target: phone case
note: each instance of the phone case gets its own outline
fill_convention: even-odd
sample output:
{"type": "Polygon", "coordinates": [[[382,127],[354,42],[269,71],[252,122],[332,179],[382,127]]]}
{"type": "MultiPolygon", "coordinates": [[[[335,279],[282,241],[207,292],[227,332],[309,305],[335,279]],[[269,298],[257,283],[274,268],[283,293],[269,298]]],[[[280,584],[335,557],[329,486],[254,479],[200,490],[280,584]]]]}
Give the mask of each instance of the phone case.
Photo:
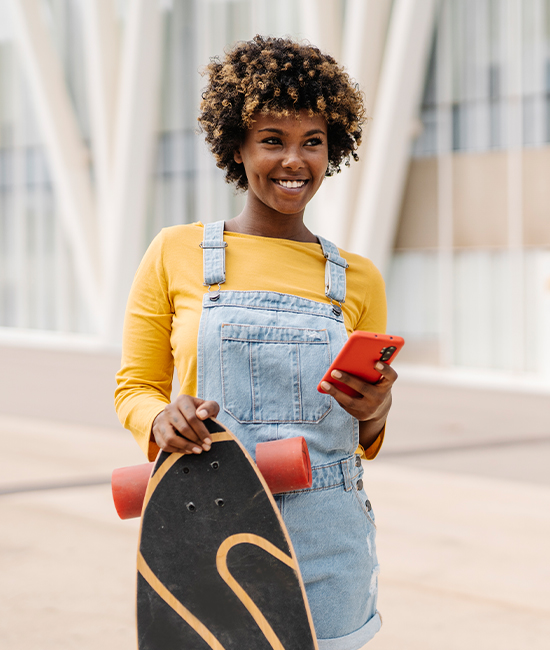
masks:
{"type": "Polygon", "coordinates": [[[376,362],[381,360],[388,365],[392,362],[404,344],[403,337],[361,331],[357,331],[352,333],[348,340],[328,369],[317,388],[319,392],[326,393],[321,387],[321,382],[326,381],[334,385],[343,392],[351,396],[358,396],[359,394],[348,386],[331,377],[331,372],[336,369],[360,377],[370,383],[377,383],[381,377],[380,373],[373,368],[376,362]],[[396,350],[387,349],[392,347],[396,350]]]}

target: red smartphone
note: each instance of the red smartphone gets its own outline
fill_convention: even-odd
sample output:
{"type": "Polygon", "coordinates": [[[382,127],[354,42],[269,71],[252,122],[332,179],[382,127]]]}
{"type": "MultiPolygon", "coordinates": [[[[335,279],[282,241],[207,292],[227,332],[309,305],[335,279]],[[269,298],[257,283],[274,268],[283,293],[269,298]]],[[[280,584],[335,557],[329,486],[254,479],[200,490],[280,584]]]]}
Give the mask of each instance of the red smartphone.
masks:
{"type": "Polygon", "coordinates": [[[404,345],[403,337],[360,331],[355,331],[351,335],[323,377],[317,388],[319,392],[326,393],[321,387],[321,382],[326,381],[334,385],[343,392],[351,396],[358,396],[357,392],[348,386],[331,377],[331,372],[336,369],[360,377],[370,383],[377,383],[381,377],[380,373],[373,368],[378,361],[390,364],[404,345]]]}

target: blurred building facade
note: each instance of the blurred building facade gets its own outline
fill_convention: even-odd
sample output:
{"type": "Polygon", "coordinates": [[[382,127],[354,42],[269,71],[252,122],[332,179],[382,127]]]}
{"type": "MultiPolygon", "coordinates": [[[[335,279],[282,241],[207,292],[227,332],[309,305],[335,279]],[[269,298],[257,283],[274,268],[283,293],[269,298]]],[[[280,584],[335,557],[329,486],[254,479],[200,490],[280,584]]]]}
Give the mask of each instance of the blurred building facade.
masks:
{"type": "Polygon", "coordinates": [[[398,330],[408,332],[432,363],[545,374],[550,372],[549,342],[550,338],[550,185],[546,180],[550,171],[550,3],[545,0],[494,0],[478,2],[448,1],[441,5],[420,110],[419,135],[414,142],[395,245],[389,289],[393,322],[398,330]]]}
{"type": "Polygon", "coordinates": [[[348,249],[373,257],[386,276],[389,306],[389,330],[407,337],[405,359],[411,363],[447,368],[463,367],[529,374],[545,382],[550,375],[550,17],[550,0],[141,0],[0,0],[0,346],[14,340],[117,348],[128,287],[144,249],[161,227],[199,220],[204,222],[235,216],[244,200],[225,183],[196,130],[202,65],[236,41],[261,33],[306,38],[337,56],[364,90],[371,119],[361,153],[361,162],[325,184],[307,215],[312,227],[348,249]]]}

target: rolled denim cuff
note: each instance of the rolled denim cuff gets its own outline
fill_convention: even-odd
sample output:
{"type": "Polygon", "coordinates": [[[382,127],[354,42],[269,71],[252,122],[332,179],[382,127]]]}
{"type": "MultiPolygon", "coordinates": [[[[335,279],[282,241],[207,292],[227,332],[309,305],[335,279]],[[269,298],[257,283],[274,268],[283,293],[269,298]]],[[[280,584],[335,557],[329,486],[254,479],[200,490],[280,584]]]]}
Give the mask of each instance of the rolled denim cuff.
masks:
{"type": "Polygon", "coordinates": [[[319,650],[361,650],[365,644],[369,642],[381,628],[381,619],[380,615],[378,612],[363,626],[354,632],[348,635],[340,637],[328,639],[318,639],[319,650]]]}

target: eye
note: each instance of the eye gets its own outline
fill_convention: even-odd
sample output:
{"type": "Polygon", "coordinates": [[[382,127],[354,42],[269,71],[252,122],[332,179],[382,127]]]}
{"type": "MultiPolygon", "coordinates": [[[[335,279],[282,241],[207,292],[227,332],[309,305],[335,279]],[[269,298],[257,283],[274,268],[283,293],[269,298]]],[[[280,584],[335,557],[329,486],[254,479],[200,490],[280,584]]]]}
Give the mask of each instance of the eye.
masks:
{"type": "Polygon", "coordinates": [[[261,142],[269,145],[277,145],[281,143],[280,139],[276,137],[269,137],[264,139],[261,142]]]}
{"type": "Polygon", "coordinates": [[[323,144],[323,140],[320,138],[316,137],[310,139],[306,142],[306,146],[318,146],[323,144]]]}

